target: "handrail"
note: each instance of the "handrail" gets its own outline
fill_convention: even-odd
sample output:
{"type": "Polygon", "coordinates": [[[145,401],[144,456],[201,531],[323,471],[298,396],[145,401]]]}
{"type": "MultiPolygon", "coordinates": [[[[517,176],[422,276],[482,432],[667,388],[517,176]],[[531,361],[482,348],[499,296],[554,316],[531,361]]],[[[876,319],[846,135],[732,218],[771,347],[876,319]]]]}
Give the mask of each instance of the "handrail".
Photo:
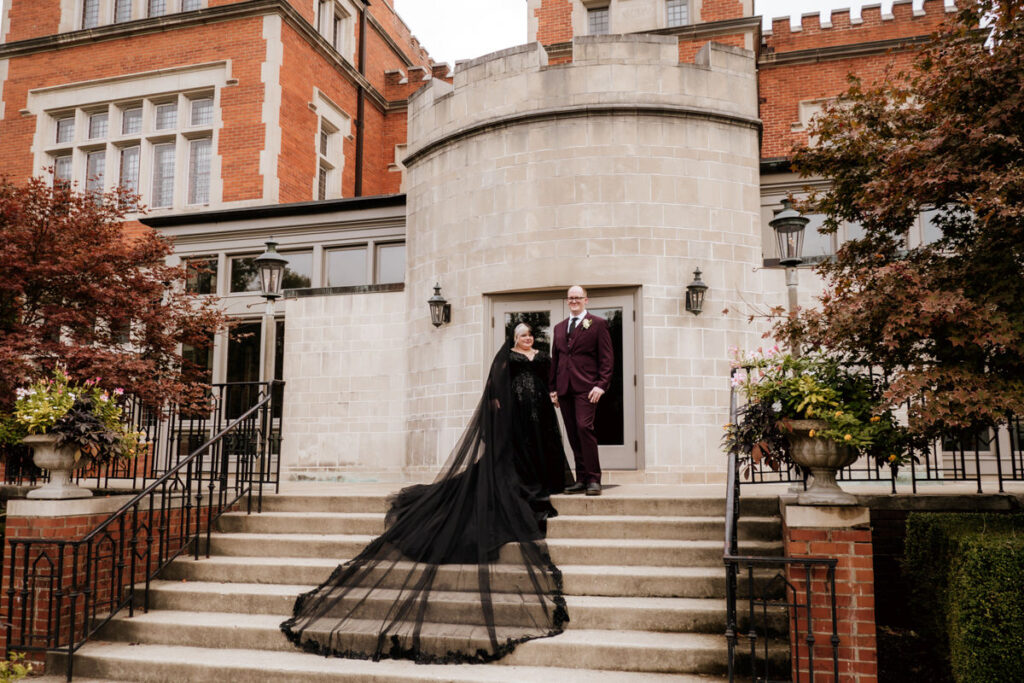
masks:
{"type": "Polygon", "coordinates": [[[138,602],[136,585],[143,583],[141,607],[148,612],[150,583],[169,563],[191,548],[198,560],[204,535],[207,558],[210,554],[212,528],[221,515],[247,496],[246,512],[252,512],[254,496],[258,513],[261,509],[264,482],[277,484],[278,472],[268,471],[273,435],[273,401],[280,381],[265,383],[265,395],[188,454],[81,538],[69,541],[38,538],[10,539],[10,569],[7,596],[7,647],[11,650],[62,653],[67,657],[67,680],[73,679],[73,655],[101,628],[127,606],[132,617],[138,602]]]}
{"type": "MultiPolygon", "coordinates": [[[[127,502],[118,510],[112,513],[110,517],[81,539],[80,542],[86,542],[102,531],[119,516],[136,505],[143,499],[169,480],[173,475],[186,468],[204,452],[245,420],[271,401],[272,395],[268,392],[267,396],[262,399],[200,446],[192,451],[188,456],[177,465],[173,467],[127,502]]],[[[259,512],[263,511],[260,506],[259,512]]]]}

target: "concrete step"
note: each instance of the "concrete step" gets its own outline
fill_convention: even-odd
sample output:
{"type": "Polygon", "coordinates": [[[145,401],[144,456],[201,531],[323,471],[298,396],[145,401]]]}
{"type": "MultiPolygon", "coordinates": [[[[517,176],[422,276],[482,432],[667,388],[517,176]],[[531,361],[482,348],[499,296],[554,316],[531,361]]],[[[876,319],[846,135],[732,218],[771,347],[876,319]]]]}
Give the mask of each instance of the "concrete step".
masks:
{"type": "MultiPolygon", "coordinates": [[[[663,515],[626,516],[616,515],[562,515],[549,521],[548,539],[571,538],[640,538],[690,540],[721,540],[724,536],[724,517],[706,516],[683,517],[663,515]]],[[[384,531],[384,515],[377,513],[336,513],[312,512],[267,512],[260,514],[228,513],[219,520],[218,529],[226,533],[299,534],[341,533],[363,535],[378,535],[384,531]]],[[[748,517],[740,520],[740,539],[771,539],[780,536],[781,521],[776,517],[748,517]]]]}
{"type": "MultiPolygon", "coordinates": [[[[616,495],[614,487],[607,487],[603,496],[591,497],[579,495],[558,495],[552,497],[553,504],[561,515],[649,515],[682,516],[725,516],[725,497],[719,497],[671,497],[616,495]]],[[[343,495],[296,494],[264,495],[263,512],[292,512],[383,513],[387,511],[387,496],[382,494],[372,495],[351,494],[343,495]]],[[[741,499],[741,516],[778,516],[778,498],[749,496],[741,499]]]]}
{"type": "MultiPolygon", "coordinates": [[[[725,603],[722,599],[693,598],[580,596],[568,595],[566,600],[571,620],[567,628],[641,630],[675,632],[723,633],[725,629],[725,603]]],[[[263,614],[286,615],[291,613],[297,596],[315,587],[280,584],[235,584],[231,583],[154,581],[151,585],[149,604],[150,610],[163,610],[227,612],[235,611],[247,614],[263,614]]],[[[449,603],[457,605],[458,593],[438,593],[431,607],[435,611],[428,615],[428,621],[457,620],[472,623],[476,616],[457,609],[444,610],[449,603]]],[[[398,592],[394,589],[377,592],[375,599],[387,608],[398,592]]]]}
{"type": "MultiPolygon", "coordinates": [[[[647,631],[578,629],[520,644],[513,653],[497,662],[504,666],[571,667],[575,664],[592,669],[657,673],[681,672],[723,674],[726,648],[725,638],[720,635],[685,633],[659,633],[647,631]]],[[[128,618],[115,616],[104,628],[101,637],[105,639],[149,644],[291,652],[295,647],[279,632],[281,617],[277,615],[250,615],[235,613],[204,613],[158,610],[128,618]]],[[[466,649],[478,641],[486,644],[486,637],[479,627],[447,624],[424,624],[422,633],[443,652],[452,648],[466,649]]],[[[370,647],[376,642],[376,631],[379,621],[349,621],[344,632],[335,634],[347,645],[370,647]]],[[[784,647],[774,644],[769,649],[773,660],[784,661],[787,654],[784,647]]],[[[499,639],[506,633],[500,629],[499,639]]]]}
{"type": "MultiPolygon", "coordinates": [[[[602,539],[557,538],[546,541],[552,559],[557,565],[568,564],[644,565],[665,566],[721,566],[722,542],[717,540],[682,541],[659,539],[602,539]]],[[[279,556],[296,557],[346,558],[355,556],[372,540],[373,536],[341,534],[294,534],[219,533],[211,535],[210,550],[212,555],[244,556],[258,556],[270,551],[279,556]]],[[[760,555],[779,555],[783,549],[780,541],[748,541],[743,544],[743,554],[760,555]]],[[[514,544],[505,544],[498,559],[514,557],[518,550],[514,544]]]]}
{"type": "MultiPolygon", "coordinates": [[[[665,567],[578,565],[560,565],[566,595],[651,597],[725,598],[725,567],[665,567]]],[[[190,557],[177,559],[164,570],[161,578],[176,582],[210,582],[250,584],[287,584],[318,585],[329,577],[340,561],[322,558],[252,557],[214,557],[195,560],[190,557]]],[[[459,565],[447,565],[438,570],[436,586],[444,591],[460,588],[460,577],[466,569],[459,565]]],[[[761,570],[755,573],[757,590],[764,588],[776,572],[761,570]]],[[[495,570],[494,579],[496,586],[502,581],[528,581],[525,576],[505,577],[500,570],[495,570]]]]}
{"type": "Polygon", "coordinates": [[[556,681],[562,683],[725,683],[725,678],[680,674],[665,674],[599,670],[583,668],[516,666],[497,664],[471,665],[422,665],[407,661],[373,661],[327,658],[294,651],[262,651],[246,649],[220,649],[163,645],[93,642],[85,645],[75,656],[76,681],[79,674],[107,681],[146,681],[150,683],[222,683],[229,681],[252,683],[411,683],[447,681],[453,683],[527,683],[556,681]]]}

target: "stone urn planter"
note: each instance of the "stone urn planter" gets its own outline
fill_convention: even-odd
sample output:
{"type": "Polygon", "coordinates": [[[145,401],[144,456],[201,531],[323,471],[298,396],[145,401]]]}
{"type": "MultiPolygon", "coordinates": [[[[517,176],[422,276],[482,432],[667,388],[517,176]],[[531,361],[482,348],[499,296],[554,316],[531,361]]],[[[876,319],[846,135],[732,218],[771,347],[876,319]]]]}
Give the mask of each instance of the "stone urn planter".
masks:
{"type": "Polygon", "coordinates": [[[38,467],[49,471],[49,481],[41,487],[30,491],[26,496],[31,499],[69,499],[91,497],[93,492],[79,486],[72,481],[71,473],[89,461],[84,458],[75,463],[76,448],[72,446],[56,446],[58,436],[54,434],[27,435],[22,442],[33,448],[33,461],[38,467]]]}
{"type": "Polygon", "coordinates": [[[788,434],[791,455],[794,462],[810,471],[812,480],[808,488],[797,495],[797,503],[801,505],[857,505],[858,501],[856,497],[843,491],[838,485],[836,479],[836,471],[853,463],[857,457],[857,452],[830,439],[810,437],[810,431],[820,431],[828,428],[827,423],[821,420],[806,420],[790,420],[785,423],[784,429],[788,434]]]}

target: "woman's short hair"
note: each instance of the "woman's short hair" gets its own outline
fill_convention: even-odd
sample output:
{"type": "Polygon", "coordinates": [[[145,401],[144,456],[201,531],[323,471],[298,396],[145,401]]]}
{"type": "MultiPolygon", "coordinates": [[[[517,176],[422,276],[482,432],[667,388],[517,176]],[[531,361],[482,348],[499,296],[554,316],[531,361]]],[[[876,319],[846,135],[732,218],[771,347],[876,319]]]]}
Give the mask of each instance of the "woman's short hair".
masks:
{"type": "Polygon", "coordinates": [[[517,339],[523,332],[528,332],[532,334],[532,330],[531,326],[526,323],[519,323],[514,329],[513,339],[517,339]]]}

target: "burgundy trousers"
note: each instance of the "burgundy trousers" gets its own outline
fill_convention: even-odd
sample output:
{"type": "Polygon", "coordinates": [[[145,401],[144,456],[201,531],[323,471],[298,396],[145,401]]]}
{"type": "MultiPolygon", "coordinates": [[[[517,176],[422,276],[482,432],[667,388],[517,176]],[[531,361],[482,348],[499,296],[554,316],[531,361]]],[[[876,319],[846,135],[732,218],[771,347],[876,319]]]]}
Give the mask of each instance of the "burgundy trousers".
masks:
{"type": "Polygon", "coordinates": [[[559,404],[575,462],[576,481],[582,483],[601,483],[601,470],[598,454],[598,442],[594,427],[597,404],[590,403],[586,393],[559,396],[559,404]]]}

